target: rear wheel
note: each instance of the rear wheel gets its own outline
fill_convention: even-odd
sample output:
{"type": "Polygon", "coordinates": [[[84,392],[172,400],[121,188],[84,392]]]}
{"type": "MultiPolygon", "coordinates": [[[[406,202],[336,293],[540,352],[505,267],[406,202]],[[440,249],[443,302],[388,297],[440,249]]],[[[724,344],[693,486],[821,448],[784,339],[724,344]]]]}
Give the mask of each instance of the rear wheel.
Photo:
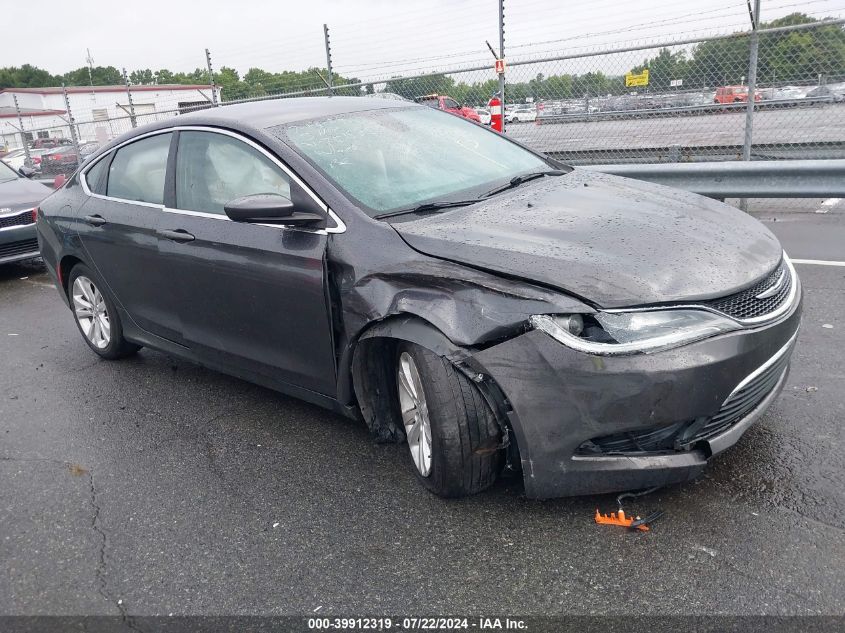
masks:
{"type": "Polygon", "coordinates": [[[138,351],[140,347],[125,340],[119,315],[113,302],[104,289],[104,285],[90,269],[81,263],[71,270],[68,282],[69,297],[78,328],[89,347],[101,357],[111,360],[126,357],[138,351]]]}
{"type": "Polygon", "coordinates": [[[417,477],[426,488],[443,497],[460,497],[478,492],[493,484],[501,468],[500,431],[493,414],[476,387],[447,360],[416,344],[404,343],[399,346],[396,360],[398,397],[403,424],[414,469],[417,477]]]}

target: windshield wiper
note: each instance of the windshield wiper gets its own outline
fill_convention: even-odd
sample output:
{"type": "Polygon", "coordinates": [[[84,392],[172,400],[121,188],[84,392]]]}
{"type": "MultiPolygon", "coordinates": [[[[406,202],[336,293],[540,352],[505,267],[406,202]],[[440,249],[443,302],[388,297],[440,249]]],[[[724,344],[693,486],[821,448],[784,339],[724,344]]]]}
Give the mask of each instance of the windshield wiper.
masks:
{"type": "Polygon", "coordinates": [[[477,199],[445,201],[440,201],[425,203],[414,207],[381,214],[375,216],[376,220],[405,214],[439,210],[444,209],[452,208],[474,204],[482,200],[482,198],[477,199]]]}
{"type": "Polygon", "coordinates": [[[544,171],[539,171],[513,177],[507,184],[498,187],[486,193],[483,197],[489,197],[499,193],[516,187],[528,181],[547,176],[559,176],[568,173],[562,170],[546,170],[544,171]]]}

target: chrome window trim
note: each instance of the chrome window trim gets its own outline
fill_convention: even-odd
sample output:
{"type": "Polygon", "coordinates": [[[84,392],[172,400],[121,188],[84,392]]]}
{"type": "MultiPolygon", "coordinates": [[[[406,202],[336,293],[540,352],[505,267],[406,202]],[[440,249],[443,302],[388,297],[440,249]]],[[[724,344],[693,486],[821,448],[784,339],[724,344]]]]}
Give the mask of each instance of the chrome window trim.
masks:
{"type": "Polygon", "coordinates": [[[687,304],[663,305],[647,307],[611,309],[604,309],[603,312],[614,313],[649,312],[671,310],[694,309],[713,313],[729,319],[747,328],[769,323],[777,320],[792,309],[796,300],[798,288],[796,272],[787,254],[783,251],[783,259],[787,266],[792,282],[789,295],[778,308],[767,314],[747,319],[738,319],[706,305],[693,303],[687,304]]]}
{"type": "Polygon", "coordinates": [[[98,163],[114,152],[131,143],[148,137],[180,131],[195,131],[215,133],[231,137],[245,143],[265,156],[306,192],[336,226],[319,229],[313,229],[258,223],[256,225],[283,230],[289,230],[319,234],[340,234],[346,232],[346,226],[339,216],[324,203],[309,186],[280,160],[271,153],[249,138],[227,129],[196,125],[183,125],[156,130],[135,136],[122,142],[109,150],[81,170],[80,175],[80,184],[84,192],[88,196],[106,200],[152,207],[168,213],[189,215],[227,221],[231,221],[227,216],[212,213],[170,208],[164,205],[130,200],[93,193],[88,186],[86,177],[88,172],[98,163]]]}

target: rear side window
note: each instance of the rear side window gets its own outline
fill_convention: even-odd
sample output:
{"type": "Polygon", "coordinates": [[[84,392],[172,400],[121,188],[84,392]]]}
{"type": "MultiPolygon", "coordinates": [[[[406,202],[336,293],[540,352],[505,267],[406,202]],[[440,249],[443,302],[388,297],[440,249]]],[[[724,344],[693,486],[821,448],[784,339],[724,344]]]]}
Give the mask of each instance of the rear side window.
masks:
{"type": "Polygon", "coordinates": [[[290,198],[290,179],[270,159],[250,145],[229,136],[210,132],[185,131],[180,133],[176,164],[176,205],[178,209],[224,214],[224,205],[234,199],[251,194],[277,194],[290,198]]]}
{"type": "Polygon", "coordinates": [[[164,133],[137,141],[118,149],[109,169],[107,195],[111,197],[163,205],[165,176],[169,146],[172,134],[164,133]]]}
{"type": "Polygon", "coordinates": [[[109,162],[109,158],[105,157],[97,162],[97,163],[86,172],[84,177],[88,187],[91,192],[96,194],[105,195],[106,191],[106,185],[104,176],[106,168],[109,162]]]}

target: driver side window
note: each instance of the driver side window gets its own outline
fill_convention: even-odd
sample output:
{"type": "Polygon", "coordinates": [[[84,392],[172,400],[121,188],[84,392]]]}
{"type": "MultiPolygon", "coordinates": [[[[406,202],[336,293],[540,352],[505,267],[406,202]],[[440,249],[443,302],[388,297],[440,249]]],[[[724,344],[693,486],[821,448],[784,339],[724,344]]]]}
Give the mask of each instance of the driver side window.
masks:
{"type": "Polygon", "coordinates": [[[180,133],[176,163],[176,208],[224,215],[224,205],[233,199],[252,194],[277,194],[290,198],[290,179],[271,160],[250,145],[229,136],[212,132],[184,131],[180,133]]]}

